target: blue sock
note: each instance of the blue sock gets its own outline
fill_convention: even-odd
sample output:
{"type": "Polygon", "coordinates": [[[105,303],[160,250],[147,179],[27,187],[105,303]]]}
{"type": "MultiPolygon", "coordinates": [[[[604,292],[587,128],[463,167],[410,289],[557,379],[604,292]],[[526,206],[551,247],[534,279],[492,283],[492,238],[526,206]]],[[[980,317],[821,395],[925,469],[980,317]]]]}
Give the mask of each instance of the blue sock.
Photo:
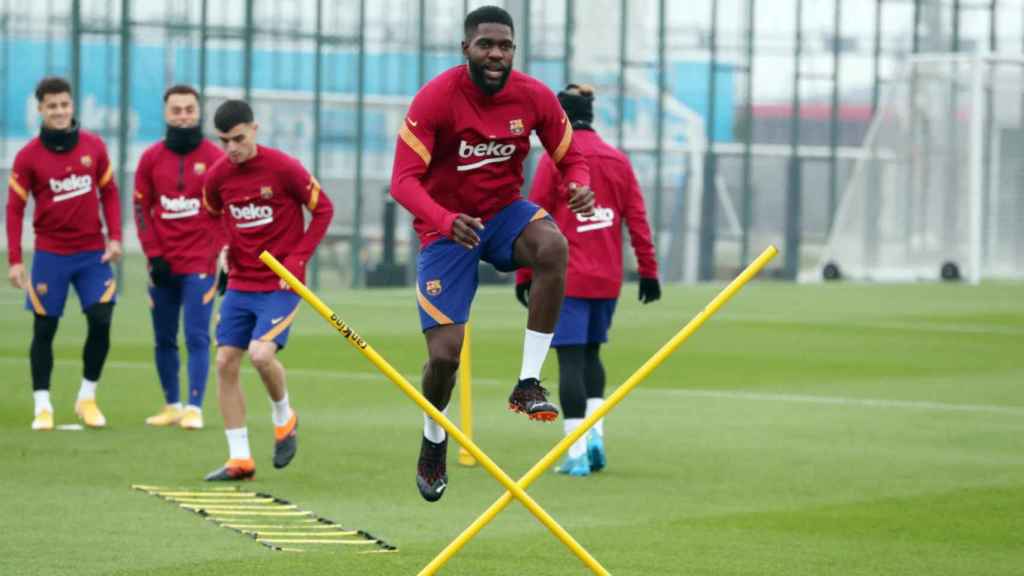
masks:
{"type": "Polygon", "coordinates": [[[180,401],[179,383],[179,379],[178,375],[180,363],[177,346],[162,346],[158,344],[155,351],[156,364],[160,382],[164,392],[165,400],[167,404],[173,404],[180,401]]]}
{"type": "Polygon", "coordinates": [[[179,381],[179,371],[180,363],[177,344],[178,322],[178,316],[180,308],[178,291],[173,287],[166,287],[162,288],[150,287],[150,294],[153,304],[151,312],[155,339],[155,361],[160,382],[163,389],[166,403],[171,404],[180,402],[179,381]]]}
{"type": "Polygon", "coordinates": [[[204,398],[209,369],[210,359],[210,353],[207,339],[207,344],[195,347],[188,345],[188,361],[189,397],[187,403],[198,407],[202,407],[204,398]]]}
{"type": "Polygon", "coordinates": [[[189,354],[188,361],[189,394],[187,403],[202,408],[210,364],[210,323],[213,307],[213,293],[214,275],[190,275],[185,279],[184,299],[184,317],[186,346],[189,354]]]}

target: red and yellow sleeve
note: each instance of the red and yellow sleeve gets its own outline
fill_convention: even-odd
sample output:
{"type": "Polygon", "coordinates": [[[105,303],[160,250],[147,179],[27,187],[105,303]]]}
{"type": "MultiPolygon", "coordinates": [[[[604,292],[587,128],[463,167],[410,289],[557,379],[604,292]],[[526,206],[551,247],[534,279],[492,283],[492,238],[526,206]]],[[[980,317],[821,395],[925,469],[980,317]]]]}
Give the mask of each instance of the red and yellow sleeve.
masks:
{"type": "Polygon", "coordinates": [[[395,200],[417,217],[428,223],[443,235],[450,238],[452,225],[457,215],[444,208],[432,199],[423,185],[422,180],[433,160],[432,155],[437,132],[444,123],[445,105],[443,96],[429,83],[415,97],[399,131],[392,174],[391,193],[395,200]]]}
{"type": "Polygon", "coordinates": [[[326,234],[333,216],[333,205],[330,199],[321,189],[319,181],[304,168],[298,160],[289,159],[289,165],[285,172],[288,180],[287,187],[301,204],[310,212],[311,218],[299,243],[291,250],[283,263],[287,268],[301,278],[306,264],[320,242],[326,234]]]}
{"type": "Polygon", "coordinates": [[[8,260],[10,265],[22,263],[22,254],[21,241],[25,209],[32,186],[32,172],[23,154],[19,152],[15,159],[11,174],[8,180],[8,199],[6,209],[6,230],[8,250],[8,260]]]}
{"type": "Polygon", "coordinates": [[[152,177],[153,164],[151,155],[147,152],[141,158],[135,172],[133,202],[137,233],[144,253],[147,258],[162,256],[163,252],[159,235],[154,225],[153,212],[154,199],[156,194],[152,177]]]}
{"type": "Polygon", "coordinates": [[[584,157],[573,141],[573,129],[554,93],[545,86],[538,84],[535,100],[538,114],[537,134],[551,159],[557,167],[564,181],[590,186],[589,170],[584,157]]]}
{"type": "Polygon", "coordinates": [[[108,238],[113,241],[122,241],[122,230],[120,200],[118,188],[113,173],[113,167],[111,163],[105,146],[100,142],[97,157],[97,185],[100,191],[100,197],[108,238]]]}

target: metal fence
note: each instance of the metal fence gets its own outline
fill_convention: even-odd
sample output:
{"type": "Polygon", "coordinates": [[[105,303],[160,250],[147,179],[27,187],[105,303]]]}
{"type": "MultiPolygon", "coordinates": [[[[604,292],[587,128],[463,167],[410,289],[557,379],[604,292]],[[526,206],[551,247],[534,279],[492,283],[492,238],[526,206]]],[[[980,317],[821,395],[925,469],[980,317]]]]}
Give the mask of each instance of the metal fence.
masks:
{"type": "MultiPolygon", "coordinates": [[[[1017,54],[1022,52],[1023,0],[686,0],[504,0],[239,0],[156,2],[125,0],[0,0],[0,166],[8,170],[16,150],[38,130],[31,89],[43,74],[61,74],[72,80],[81,125],[102,134],[112,152],[127,206],[134,167],[143,148],[163,135],[161,92],[171,83],[193,83],[202,92],[206,116],[224,98],[245,97],[254,103],[263,142],[297,156],[317,175],[337,206],[329,240],[321,248],[313,279],[340,278],[346,286],[361,286],[385,253],[382,221],[395,137],[409,99],[426,80],[460,61],[461,20],[467,11],[485,3],[501,4],[516,17],[517,67],[538,77],[556,90],[569,81],[593,83],[598,89],[596,128],[631,156],[644,189],[661,264],[667,280],[708,280],[731,274],[767,242],[779,243],[785,256],[773,269],[780,277],[795,278],[802,262],[814,261],[826,241],[840,197],[887,79],[910,53],[986,50],[1017,54]]],[[[406,214],[401,214],[397,238],[399,263],[411,263],[415,249],[406,214]]],[[[128,222],[126,239],[135,236],[128,222]]]]}

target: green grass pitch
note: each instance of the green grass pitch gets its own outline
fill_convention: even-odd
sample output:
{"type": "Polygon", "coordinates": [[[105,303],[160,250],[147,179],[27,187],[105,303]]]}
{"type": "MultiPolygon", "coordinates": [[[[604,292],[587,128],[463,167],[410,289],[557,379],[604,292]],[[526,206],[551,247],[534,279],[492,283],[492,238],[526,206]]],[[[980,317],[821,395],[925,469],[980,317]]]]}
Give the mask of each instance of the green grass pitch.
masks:
{"type": "MultiPolygon", "coordinates": [[[[609,470],[584,480],[545,474],[529,493],[614,574],[769,575],[853,575],[1022,574],[1024,564],[1024,293],[1020,284],[875,286],[851,285],[805,286],[757,281],[742,291],[612,413],[606,423],[609,470]]],[[[16,290],[0,291],[0,363],[4,393],[0,408],[0,571],[4,575],[358,574],[413,575],[503,492],[483,469],[457,466],[457,446],[449,447],[450,488],[439,504],[424,503],[415,489],[414,472],[422,423],[420,411],[304,304],[282,358],[289,371],[290,396],[302,419],[299,455],[286,471],[270,466],[272,435],[268,401],[252,369],[243,372],[258,476],[244,487],[271,492],[351,528],[364,529],[401,548],[397,554],[359,555],[336,549],[295,554],[276,552],[129,488],[134,483],[198,487],[200,478],[227,458],[213,375],[208,389],[205,430],[193,433],[144,427],[143,420],[162,404],[152,360],[152,334],[139,266],[135,266],[115,313],[112,351],[98,393],[110,425],[103,431],[37,433],[29,430],[32,409],[27,351],[32,325],[16,290]]],[[[507,412],[504,401],[518,371],[525,314],[509,287],[481,289],[473,311],[475,439],[513,478],[521,475],[559,439],[562,424],[544,425],[507,412]]],[[[442,570],[445,575],[585,574],[584,567],[515,501],[442,570]]],[[[636,285],[626,285],[605,357],[610,392],[708,302],[720,286],[668,287],[661,302],[643,307],[635,301],[636,285]]],[[[415,384],[425,354],[411,290],[347,291],[327,288],[320,296],[415,384]]],[[[78,384],[84,323],[73,298],[57,335],[53,396],[58,424],[74,422],[73,403],[78,384]]],[[[549,357],[543,373],[556,390],[556,361],[549,357]]]]}

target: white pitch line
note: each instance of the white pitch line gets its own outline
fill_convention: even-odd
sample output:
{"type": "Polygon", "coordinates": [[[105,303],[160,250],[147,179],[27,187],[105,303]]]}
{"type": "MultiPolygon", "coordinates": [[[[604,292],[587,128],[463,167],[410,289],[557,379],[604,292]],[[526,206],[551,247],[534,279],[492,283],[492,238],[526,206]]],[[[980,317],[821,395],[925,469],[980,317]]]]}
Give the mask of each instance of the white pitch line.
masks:
{"type": "Polygon", "coordinates": [[[1024,407],[1017,407],[981,404],[960,404],[929,401],[880,399],[779,393],[765,393],[736,390],[649,389],[648,389],[644,392],[669,395],[702,398],[800,403],[881,408],[892,408],[954,412],[991,413],[1024,416],[1024,407]]]}
{"type": "Polygon", "coordinates": [[[732,315],[724,314],[718,320],[725,322],[759,323],[768,324],[782,324],[812,327],[844,327],[865,329],[960,334],[996,335],[1019,336],[1024,335],[1024,329],[1008,326],[985,326],[966,324],[951,324],[934,323],[928,324],[881,321],[876,322],[851,320],[838,322],[829,320],[815,321],[765,315],[736,314],[732,315]]]}
{"type": "MultiPolygon", "coordinates": [[[[982,404],[963,404],[916,400],[902,400],[782,393],[766,393],[738,390],[721,390],[640,388],[641,394],[661,394],[699,398],[726,399],[799,403],[880,408],[893,408],[950,412],[987,413],[1024,416],[1024,406],[1006,406],[982,404]]],[[[312,369],[287,369],[288,375],[328,378],[343,380],[385,380],[386,376],[373,372],[348,372],[312,369]]],[[[154,370],[152,362],[110,361],[105,366],[117,368],[154,370]]],[[[501,385],[504,381],[499,379],[474,377],[472,382],[489,385],[501,385]]],[[[0,356],[0,362],[15,363],[27,363],[27,359],[0,356]]],[[[59,359],[54,364],[80,366],[80,361],[59,359]]],[[[407,374],[406,378],[414,382],[420,376],[407,374]]],[[[246,367],[242,371],[255,374],[254,369],[246,367]]]]}

